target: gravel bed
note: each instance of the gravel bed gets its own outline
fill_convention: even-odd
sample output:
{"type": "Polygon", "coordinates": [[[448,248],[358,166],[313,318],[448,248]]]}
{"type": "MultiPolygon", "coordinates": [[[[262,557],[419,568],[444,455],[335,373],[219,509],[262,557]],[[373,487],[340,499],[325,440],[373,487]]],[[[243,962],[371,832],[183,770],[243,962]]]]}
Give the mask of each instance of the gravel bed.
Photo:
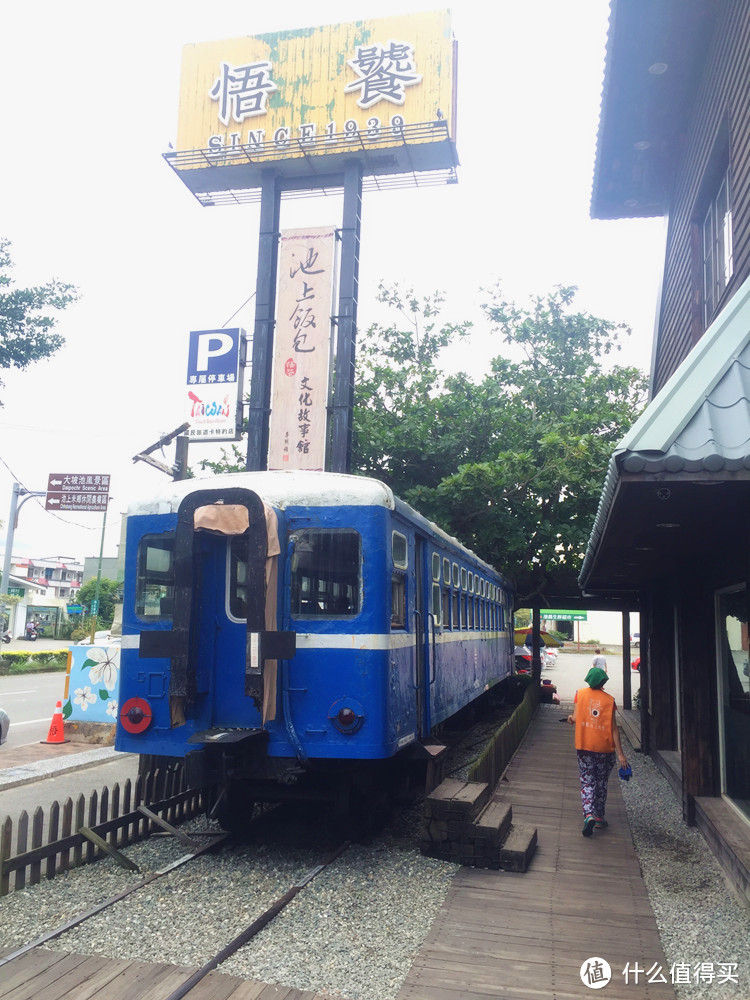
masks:
{"type": "MultiPolygon", "coordinates": [[[[318,875],[273,923],[218,970],[227,974],[297,988],[323,991],[352,1000],[393,1000],[441,905],[458,866],[422,855],[410,844],[419,808],[402,813],[394,829],[365,844],[354,844],[328,868],[318,875]]],[[[305,849],[276,843],[240,845],[198,858],[49,943],[51,949],[123,959],[200,967],[327,855],[321,847],[305,849]]],[[[117,893],[184,854],[184,848],[170,838],[154,838],[124,850],[141,867],[141,874],[123,871],[108,858],[12,894],[2,901],[3,920],[0,924],[0,949],[20,946],[81,911],[117,893]]]]}
{"type": "Polygon", "coordinates": [[[684,824],[680,804],[666,780],[649,757],[634,753],[625,740],[627,755],[634,772],[633,780],[620,782],[637,853],[669,967],[664,973],[669,982],[672,963],[686,963],[694,970],[697,965],[707,962],[707,975],[722,963],[736,963],[738,984],[710,982],[675,983],[675,990],[680,1000],[716,1000],[750,997],[750,909],[738,897],[699,831],[684,824]]]}

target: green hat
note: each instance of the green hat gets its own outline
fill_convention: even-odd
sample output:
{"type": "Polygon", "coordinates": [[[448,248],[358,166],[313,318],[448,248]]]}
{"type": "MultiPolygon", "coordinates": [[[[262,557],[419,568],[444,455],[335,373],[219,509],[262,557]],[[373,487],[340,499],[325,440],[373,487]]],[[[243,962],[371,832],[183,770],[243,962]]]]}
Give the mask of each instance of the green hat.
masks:
{"type": "Polygon", "coordinates": [[[602,687],[609,679],[608,675],[601,667],[592,667],[588,672],[585,678],[585,681],[591,688],[596,689],[602,687]]]}

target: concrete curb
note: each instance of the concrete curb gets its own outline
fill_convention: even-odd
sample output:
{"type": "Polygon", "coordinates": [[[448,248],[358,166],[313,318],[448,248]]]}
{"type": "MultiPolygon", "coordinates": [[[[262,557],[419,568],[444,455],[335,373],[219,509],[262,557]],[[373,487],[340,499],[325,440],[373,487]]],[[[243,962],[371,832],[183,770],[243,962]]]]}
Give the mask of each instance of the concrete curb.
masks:
{"type": "Polygon", "coordinates": [[[119,753],[112,747],[100,747],[56,760],[47,759],[7,768],[0,771],[0,791],[6,790],[42,779],[64,774],[98,764],[118,756],[126,756],[119,753]]]}

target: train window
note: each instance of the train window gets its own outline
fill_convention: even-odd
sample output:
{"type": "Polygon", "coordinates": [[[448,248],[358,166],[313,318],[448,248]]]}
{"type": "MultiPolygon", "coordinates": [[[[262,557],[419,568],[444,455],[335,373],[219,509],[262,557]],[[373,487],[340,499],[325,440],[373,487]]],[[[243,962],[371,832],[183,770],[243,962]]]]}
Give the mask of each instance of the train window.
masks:
{"type": "Polygon", "coordinates": [[[440,581],[440,557],[438,553],[432,553],[432,577],[433,581],[440,581]]]}
{"type": "Polygon", "coordinates": [[[452,567],[452,580],[454,588],[459,586],[459,568],[457,564],[453,562],[452,567]]]}
{"type": "Polygon", "coordinates": [[[170,619],[173,613],[174,599],[174,534],[166,533],[159,535],[146,535],[141,539],[138,547],[135,610],[138,617],[152,621],[170,619]]]}
{"type": "Polygon", "coordinates": [[[474,579],[473,575],[469,572],[468,579],[468,589],[470,594],[474,594],[474,579]]]}
{"type": "Polygon", "coordinates": [[[479,594],[480,590],[480,582],[478,574],[474,574],[474,585],[476,593],[479,594]]]}
{"type": "Polygon", "coordinates": [[[297,617],[326,618],[344,618],[356,615],[360,610],[361,578],[361,540],[358,532],[347,529],[334,530],[308,529],[292,533],[291,580],[291,614],[297,617]]]}
{"type": "Polygon", "coordinates": [[[392,556],[394,567],[401,569],[408,569],[408,544],[405,536],[396,531],[392,531],[392,556]]]}
{"type": "Polygon", "coordinates": [[[467,572],[465,568],[461,568],[461,587],[464,592],[467,588],[467,572]]]}
{"type": "Polygon", "coordinates": [[[461,629],[467,629],[467,601],[466,594],[461,594],[461,629]]]}
{"type": "Polygon", "coordinates": [[[473,598],[469,597],[468,600],[468,609],[467,607],[468,615],[468,628],[473,630],[474,626],[474,602],[473,598]]]}
{"type": "Polygon", "coordinates": [[[505,626],[504,621],[504,608],[502,604],[498,604],[498,631],[504,631],[505,626]]]}
{"type": "Polygon", "coordinates": [[[406,626],[406,577],[404,573],[393,573],[391,587],[391,629],[404,629],[406,626]]]}
{"type": "Polygon", "coordinates": [[[438,627],[442,624],[441,620],[442,604],[440,583],[434,583],[432,587],[432,605],[431,610],[435,619],[435,623],[438,627]]]}
{"type": "Polygon", "coordinates": [[[247,572],[248,542],[247,535],[232,537],[228,547],[229,573],[228,598],[229,605],[228,612],[230,618],[242,621],[247,620],[247,572]]]}
{"type": "Polygon", "coordinates": [[[442,623],[444,628],[450,628],[451,621],[450,614],[450,589],[442,589],[442,623]]]}
{"type": "Polygon", "coordinates": [[[446,585],[450,585],[451,579],[450,560],[447,558],[443,558],[443,583],[446,585]]]}
{"type": "Polygon", "coordinates": [[[459,594],[457,590],[452,590],[452,611],[451,626],[454,630],[460,628],[459,603],[459,594]]]}

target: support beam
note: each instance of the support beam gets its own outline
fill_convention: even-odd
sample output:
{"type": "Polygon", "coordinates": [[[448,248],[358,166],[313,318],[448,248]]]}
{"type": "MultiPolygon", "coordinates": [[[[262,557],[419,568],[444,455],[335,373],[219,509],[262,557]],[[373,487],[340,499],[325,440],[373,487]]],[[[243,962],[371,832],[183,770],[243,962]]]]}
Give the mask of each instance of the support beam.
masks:
{"type": "Polygon", "coordinates": [[[346,167],[344,182],[344,198],[338,315],[336,321],[337,328],[335,374],[332,408],[332,427],[330,469],[334,472],[349,473],[351,469],[352,421],[354,390],[360,242],[361,229],[362,167],[358,161],[351,161],[346,167]]]}
{"type": "Polygon", "coordinates": [[[248,420],[248,439],[246,467],[250,472],[267,469],[275,309],[281,188],[276,170],[264,171],[262,182],[256,289],[256,302],[252,357],[251,387],[248,420]]]}
{"type": "Polygon", "coordinates": [[[631,676],[631,667],[630,662],[631,658],[630,641],[630,613],[626,610],[622,615],[622,638],[623,660],[622,666],[623,674],[623,708],[629,711],[632,707],[631,676]]]}

